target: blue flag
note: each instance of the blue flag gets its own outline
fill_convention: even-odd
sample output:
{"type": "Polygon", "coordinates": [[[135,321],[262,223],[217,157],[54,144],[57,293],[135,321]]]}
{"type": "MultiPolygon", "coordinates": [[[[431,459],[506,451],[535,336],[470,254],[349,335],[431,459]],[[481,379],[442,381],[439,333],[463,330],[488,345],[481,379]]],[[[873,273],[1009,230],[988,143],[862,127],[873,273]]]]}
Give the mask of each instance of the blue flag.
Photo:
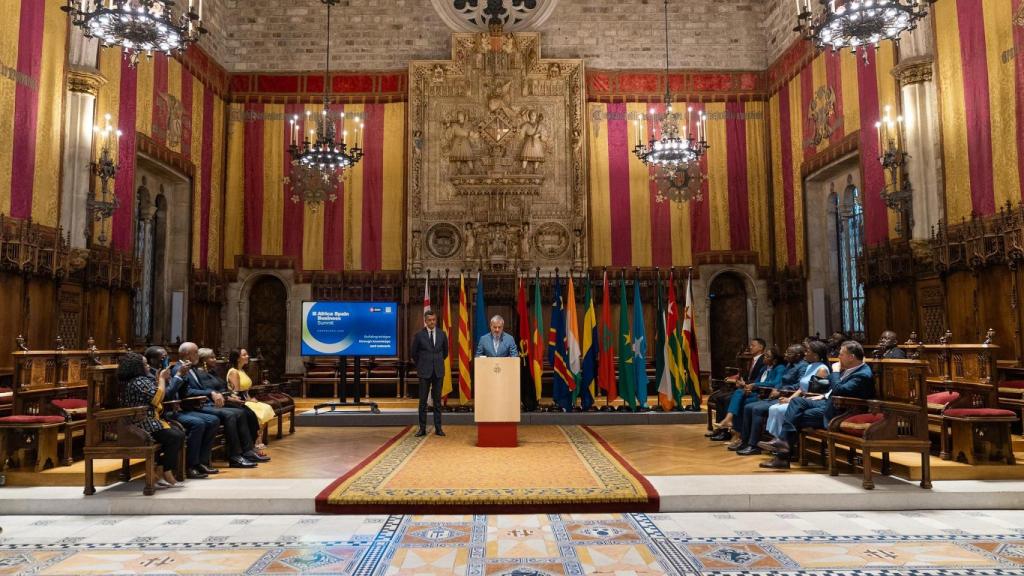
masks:
{"type": "Polygon", "coordinates": [[[489,324],[486,313],[486,305],[485,305],[482,275],[478,273],[476,286],[476,290],[473,332],[474,336],[470,349],[475,350],[477,344],[483,336],[489,333],[489,324]]]}
{"type": "Polygon", "coordinates": [[[595,384],[598,368],[598,333],[596,315],[592,295],[591,284],[588,277],[585,294],[585,311],[583,323],[582,344],[582,374],[581,385],[573,392],[580,397],[583,410],[588,411],[594,402],[595,384]]]}
{"type": "Polygon", "coordinates": [[[554,403],[564,411],[573,411],[573,396],[568,385],[568,381],[574,381],[566,360],[566,350],[565,341],[566,333],[565,310],[562,298],[562,289],[560,281],[556,278],[555,282],[548,342],[548,353],[553,372],[553,381],[552,396],[554,403]]]}
{"type": "Polygon", "coordinates": [[[639,280],[634,282],[632,341],[633,355],[633,365],[635,376],[635,389],[638,406],[647,407],[647,401],[649,380],[647,375],[646,362],[647,343],[646,343],[642,304],[641,302],[639,280]]]}

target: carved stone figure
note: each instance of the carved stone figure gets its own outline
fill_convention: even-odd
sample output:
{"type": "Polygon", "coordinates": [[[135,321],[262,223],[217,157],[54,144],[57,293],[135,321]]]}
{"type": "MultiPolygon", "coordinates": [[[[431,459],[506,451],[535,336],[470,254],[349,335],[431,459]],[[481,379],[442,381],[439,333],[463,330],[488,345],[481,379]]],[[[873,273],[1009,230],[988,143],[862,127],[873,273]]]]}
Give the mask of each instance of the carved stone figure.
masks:
{"type": "Polygon", "coordinates": [[[474,231],[472,223],[468,222],[465,225],[465,242],[464,259],[468,261],[474,260],[477,258],[476,249],[476,231],[474,231]]]}
{"type": "Polygon", "coordinates": [[[421,232],[415,229],[412,233],[412,241],[410,246],[412,258],[412,265],[414,270],[420,270],[422,258],[421,245],[421,232]]]}
{"type": "Polygon", "coordinates": [[[523,141],[520,154],[523,169],[536,172],[539,164],[545,160],[547,146],[545,130],[543,126],[543,115],[532,109],[527,112],[527,119],[520,127],[520,131],[523,136],[523,141]]]}
{"type": "Polygon", "coordinates": [[[530,257],[529,230],[529,223],[524,223],[520,230],[519,245],[518,258],[524,262],[529,261],[530,257]]]}
{"type": "Polygon", "coordinates": [[[584,241],[584,230],[580,227],[574,228],[574,266],[580,269],[583,265],[584,241]]]}
{"type": "Polygon", "coordinates": [[[448,159],[455,169],[456,173],[472,173],[475,165],[475,157],[472,142],[474,135],[465,112],[460,110],[456,114],[455,118],[446,125],[445,137],[447,144],[448,159]]]}

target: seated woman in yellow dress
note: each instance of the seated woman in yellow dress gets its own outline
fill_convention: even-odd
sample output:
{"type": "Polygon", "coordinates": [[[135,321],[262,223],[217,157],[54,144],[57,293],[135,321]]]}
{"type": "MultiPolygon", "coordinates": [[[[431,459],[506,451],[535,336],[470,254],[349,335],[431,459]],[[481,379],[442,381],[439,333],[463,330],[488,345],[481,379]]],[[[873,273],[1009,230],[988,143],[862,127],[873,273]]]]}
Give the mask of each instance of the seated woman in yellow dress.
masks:
{"type": "Polygon", "coordinates": [[[230,367],[227,374],[227,380],[230,390],[245,400],[245,406],[255,413],[259,421],[259,432],[256,441],[256,448],[263,451],[266,447],[262,440],[263,426],[275,418],[274,408],[268,404],[249,399],[248,392],[252,385],[252,381],[249,375],[243,371],[249,361],[249,355],[246,349],[234,349],[229,352],[228,358],[230,367]]]}

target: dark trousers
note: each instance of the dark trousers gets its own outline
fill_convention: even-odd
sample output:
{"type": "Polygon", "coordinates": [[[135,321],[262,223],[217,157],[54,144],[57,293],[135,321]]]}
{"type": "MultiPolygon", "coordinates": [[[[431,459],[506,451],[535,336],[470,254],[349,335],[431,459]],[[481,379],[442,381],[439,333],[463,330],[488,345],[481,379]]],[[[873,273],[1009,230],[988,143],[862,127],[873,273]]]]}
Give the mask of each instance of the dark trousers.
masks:
{"type": "Polygon", "coordinates": [[[708,399],[708,404],[709,408],[713,406],[715,409],[715,416],[716,422],[721,422],[727,413],[727,409],[733,393],[736,389],[735,385],[731,382],[727,382],[720,388],[712,393],[708,399]]]}
{"type": "Polygon", "coordinates": [[[255,412],[246,406],[242,408],[243,422],[243,426],[248,430],[249,436],[254,440],[259,437],[260,427],[259,420],[255,412]]]}
{"type": "Polygon", "coordinates": [[[221,407],[207,406],[202,408],[201,412],[214,415],[218,418],[225,431],[226,451],[229,458],[237,456],[253,449],[253,441],[245,415],[246,409],[225,406],[221,407]]]}
{"type": "Polygon", "coordinates": [[[524,356],[521,365],[520,391],[522,407],[524,411],[531,412],[536,409],[538,405],[536,389],[533,380],[530,370],[530,365],[524,356]]]}
{"type": "Polygon", "coordinates": [[[441,422],[440,397],[442,382],[442,378],[436,374],[426,378],[420,377],[419,390],[419,405],[418,410],[419,426],[420,430],[425,430],[427,421],[426,414],[428,393],[432,399],[433,409],[434,430],[439,432],[442,428],[441,422]]]}
{"type": "Polygon", "coordinates": [[[756,447],[759,441],[765,426],[769,411],[769,407],[778,403],[778,399],[773,399],[754,402],[745,405],[743,408],[744,415],[741,423],[740,432],[740,437],[746,445],[756,447]]]}
{"type": "Polygon", "coordinates": [[[187,436],[186,451],[186,468],[192,468],[201,463],[209,464],[211,456],[212,446],[220,422],[217,416],[196,411],[180,412],[168,417],[176,420],[185,428],[187,436]]]}
{"type": "Polygon", "coordinates": [[[172,426],[169,428],[162,429],[151,433],[152,438],[161,446],[161,450],[156,463],[161,466],[165,470],[173,471],[177,468],[179,455],[185,440],[185,433],[176,427],[172,426]]]}
{"type": "Polygon", "coordinates": [[[826,420],[830,407],[830,401],[826,399],[820,399],[810,400],[802,396],[789,401],[783,424],[783,430],[787,436],[791,436],[801,429],[806,428],[813,428],[820,429],[826,427],[826,420]]]}

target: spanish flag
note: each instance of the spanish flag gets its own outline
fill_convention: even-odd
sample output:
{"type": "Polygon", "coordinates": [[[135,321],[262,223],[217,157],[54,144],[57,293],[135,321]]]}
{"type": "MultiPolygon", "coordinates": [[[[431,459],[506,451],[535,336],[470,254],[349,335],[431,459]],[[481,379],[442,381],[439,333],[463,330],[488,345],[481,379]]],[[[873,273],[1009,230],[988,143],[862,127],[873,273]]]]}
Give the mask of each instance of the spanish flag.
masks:
{"type": "Polygon", "coordinates": [[[459,351],[459,389],[460,403],[465,404],[472,398],[470,367],[471,353],[471,344],[469,340],[468,315],[467,299],[464,281],[464,276],[460,273],[459,314],[458,341],[459,351]]]}
{"type": "Polygon", "coordinates": [[[441,396],[446,400],[453,390],[453,386],[451,368],[451,361],[453,353],[452,346],[455,341],[451,336],[451,314],[448,281],[447,276],[445,279],[442,316],[441,320],[442,326],[442,330],[448,338],[449,352],[444,361],[444,374],[442,384],[441,396]]]}

